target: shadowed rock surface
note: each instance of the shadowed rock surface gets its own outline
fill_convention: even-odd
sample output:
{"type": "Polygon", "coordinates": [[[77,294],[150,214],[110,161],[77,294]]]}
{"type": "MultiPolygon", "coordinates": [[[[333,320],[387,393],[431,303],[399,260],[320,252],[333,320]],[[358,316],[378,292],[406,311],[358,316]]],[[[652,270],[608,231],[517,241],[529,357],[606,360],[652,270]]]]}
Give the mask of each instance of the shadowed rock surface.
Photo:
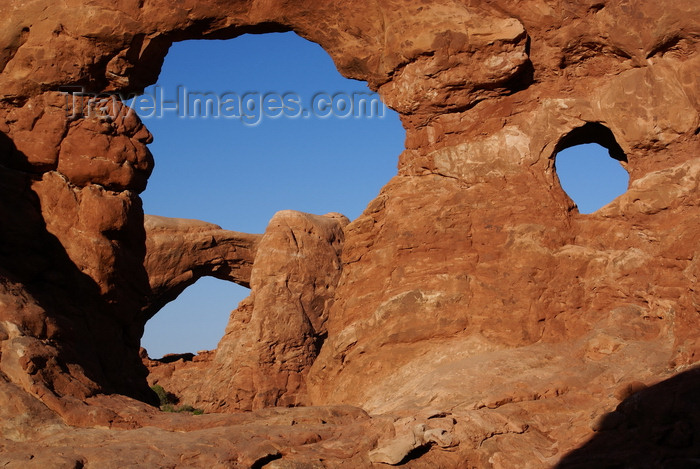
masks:
{"type": "Polygon", "coordinates": [[[628,460],[687,468],[697,463],[699,424],[693,398],[700,347],[699,251],[700,117],[700,5],[695,1],[656,2],[535,0],[324,2],[107,0],[53,2],[8,0],[0,8],[0,464],[10,467],[126,467],[130,466],[311,468],[338,467],[514,468],[581,467],[587,459],[608,467],[628,460]],[[202,222],[144,219],[140,198],[153,166],[148,129],[118,100],[107,98],[95,106],[60,91],[77,86],[91,92],[136,93],[155,81],[170,44],[184,39],[231,39],[241,34],[290,30],[324,47],[344,76],[366,81],[403,118],[407,148],[398,158],[398,172],[357,220],[281,211],[263,236],[229,232],[202,222]],[[170,363],[154,362],[138,354],[144,324],[162,305],[202,274],[251,285],[251,296],[234,311],[218,350],[170,363]],[[554,164],[557,151],[585,141],[603,144],[630,174],[629,191],[593,214],[582,215],[560,187],[554,164]],[[159,412],[147,381],[148,369],[183,400],[222,414],[195,416],[159,412]],[[630,439],[649,441],[641,455],[630,439]]]}

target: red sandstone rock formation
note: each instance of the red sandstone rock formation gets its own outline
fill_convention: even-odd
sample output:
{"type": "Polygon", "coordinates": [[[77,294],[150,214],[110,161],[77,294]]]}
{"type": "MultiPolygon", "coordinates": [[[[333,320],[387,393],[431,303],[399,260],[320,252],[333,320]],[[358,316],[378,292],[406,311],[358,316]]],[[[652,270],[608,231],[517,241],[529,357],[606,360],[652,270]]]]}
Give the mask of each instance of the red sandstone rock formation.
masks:
{"type": "Polygon", "coordinates": [[[340,254],[344,238],[343,228],[348,222],[346,217],[336,214],[318,216],[283,210],[273,217],[259,242],[250,277],[251,294],[232,314],[224,336],[212,356],[199,356],[193,361],[168,363],[150,362],[149,383],[162,385],[165,389],[176,394],[181,401],[209,411],[248,410],[277,405],[284,406],[307,404],[305,378],[327,333],[326,324],[336,285],[341,272],[340,254]]]}
{"type": "Polygon", "coordinates": [[[146,241],[146,254],[144,266],[148,275],[151,294],[144,312],[148,319],[166,304],[173,300],[188,287],[204,276],[211,276],[249,287],[253,262],[261,236],[224,230],[216,225],[195,220],[176,219],[150,215],[145,215],[146,241]]]}
{"type": "Polygon", "coordinates": [[[70,466],[123,467],[134,463],[190,467],[368,467],[405,462],[407,467],[586,467],[587,461],[640,462],[655,467],[690,464],[699,458],[700,419],[694,397],[699,381],[693,368],[699,356],[698,238],[700,9],[695,1],[493,1],[305,2],[127,1],[10,1],[0,7],[0,425],[0,462],[11,467],[45,467],[47,460],[70,466]],[[117,101],[105,100],[96,110],[60,92],[63,87],[84,86],[90,91],[134,92],[155,81],[171,42],[290,29],[324,47],[345,76],[367,81],[401,117],[408,136],[398,172],[359,218],[345,227],[342,220],[287,213],[276,216],[264,238],[191,226],[164,242],[144,219],[139,198],[153,165],[147,129],[117,101]],[[220,275],[245,284],[249,268],[253,295],[237,309],[218,350],[175,368],[169,379],[174,390],[208,408],[245,409],[273,404],[354,405],[267,410],[237,415],[166,415],[140,401],[155,403],[138,350],[143,326],[156,308],[199,274],[220,275]],[[560,187],[554,165],[557,151],[584,141],[601,143],[630,171],[630,190],[596,213],[582,216],[560,187]],[[174,243],[193,255],[169,260],[163,250],[174,243]],[[211,251],[200,236],[208,232],[225,243],[211,251]],[[301,269],[289,256],[301,253],[315,260],[301,269]],[[302,233],[304,248],[289,243],[289,233],[302,233]],[[287,293],[279,285],[286,274],[294,282],[287,293]],[[194,375],[204,380],[183,386],[194,375]]]}

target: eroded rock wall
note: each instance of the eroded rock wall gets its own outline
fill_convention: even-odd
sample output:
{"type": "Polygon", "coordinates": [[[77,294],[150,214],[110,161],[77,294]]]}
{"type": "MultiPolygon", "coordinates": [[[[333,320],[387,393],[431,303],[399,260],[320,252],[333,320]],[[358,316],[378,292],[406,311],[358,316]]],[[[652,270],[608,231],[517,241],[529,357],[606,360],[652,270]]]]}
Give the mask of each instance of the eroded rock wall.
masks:
{"type": "MultiPolygon", "coordinates": [[[[662,432],[646,462],[697,459],[697,413],[684,389],[697,389],[697,376],[686,370],[698,362],[698,212],[699,6],[693,1],[469,1],[301,2],[137,1],[50,2],[35,0],[5,3],[0,9],[0,379],[3,398],[44,430],[29,431],[15,418],[2,420],[10,460],[22,465],[40,438],[52,453],[62,445],[56,413],[70,424],[196,430],[237,424],[229,417],[208,416],[193,426],[183,426],[126,397],[151,400],[138,351],[143,325],[154,309],[154,284],[172,292],[183,286],[176,277],[204,264],[212,275],[225,266],[249,266],[256,239],[244,236],[246,247],[214,267],[208,255],[161,270],[148,266],[146,230],[139,197],[153,166],[148,130],[119,103],[108,99],[106,111],[85,116],[61,89],[78,86],[94,92],[135,92],[154,82],[171,41],[200,38],[232,38],[243,33],[292,30],[324,47],[345,76],[367,81],[401,117],[408,136],[397,174],[357,220],[312,232],[309,255],[319,254],[319,270],[296,271],[259,242],[250,275],[277,267],[299,273],[296,289],[284,295],[275,281],[258,283],[258,293],[234,314],[226,337],[209,366],[250,392],[243,398],[226,396],[227,408],[276,404],[353,404],[374,415],[346,408],[333,418],[338,431],[322,432],[319,452],[296,451],[317,437],[289,430],[299,419],[270,423],[272,430],[245,421],[243,431],[264,435],[284,427],[293,435],[246,457],[235,439],[211,459],[193,456],[193,465],[320,464],[320,458],[355,467],[403,461],[415,467],[501,467],[543,467],[603,458],[614,450],[593,439],[577,453],[565,455],[599,431],[621,439],[662,432]],[[560,186],[555,169],[555,153],[572,143],[604,143],[631,174],[629,191],[592,215],[580,215],[560,186]],[[664,415],[685,413],[682,425],[650,423],[638,410],[669,386],[677,396],[664,415]],[[316,296],[316,286],[338,285],[321,310],[285,309],[274,299],[316,296]],[[298,367],[286,358],[285,347],[308,347],[298,367]],[[260,360],[264,346],[280,348],[272,360],[260,360]],[[271,320],[276,317],[300,319],[295,329],[271,320]],[[306,339],[328,335],[319,350],[306,339]],[[325,269],[340,254],[339,268],[325,269]]],[[[94,448],[102,430],[87,429],[73,464],[100,460],[94,448]]],[[[199,436],[209,448],[222,434],[216,431],[193,432],[177,441],[183,447],[199,436]]],[[[220,391],[204,383],[193,397],[219,403],[220,391]]],[[[124,432],[119,444],[138,445],[138,434],[124,432]]]]}

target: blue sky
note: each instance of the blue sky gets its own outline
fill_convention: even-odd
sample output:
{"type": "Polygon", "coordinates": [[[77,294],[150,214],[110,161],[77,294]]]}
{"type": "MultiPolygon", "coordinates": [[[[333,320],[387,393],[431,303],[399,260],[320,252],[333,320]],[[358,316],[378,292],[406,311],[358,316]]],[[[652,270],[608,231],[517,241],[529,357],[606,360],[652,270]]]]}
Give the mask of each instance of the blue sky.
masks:
{"type": "MultiPolygon", "coordinates": [[[[235,231],[262,233],[273,213],[288,208],[318,214],[337,211],[354,220],[395,173],[398,156],[403,149],[405,135],[397,114],[385,108],[383,117],[338,117],[346,114],[342,99],[357,93],[371,93],[364,83],[346,79],[339,74],[329,56],[319,46],[290,33],[245,36],[225,41],[187,41],[172,45],[157,84],[146,90],[145,97],[136,107],[155,139],[150,146],[157,164],[143,195],[145,213],[204,220],[235,231]],[[259,106],[251,113],[240,107],[216,117],[181,118],[177,112],[148,107],[162,98],[171,109],[184,91],[193,96],[199,91],[221,99],[240,97],[239,103],[259,106]],[[281,110],[274,96],[293,96],[299,102],[281,110]],[[282,114],[276,118],[259,113],[264,95],[271,96],[268,115],[282,114]],[[323,97],[336,98],[335,107],[323,106],[323,97]],[[263,118],[246,120],[244,114],[263,118]],[[304,118],[302,108],[309,110],[304,118]]],[[[249,292],[245,287],[206,277],[189,288],[148,322],[142,343],[152,357],[215,348],[224,331],[230,313],[249,292]]],[[[626,190],[626,182],[615,186],[604,169],[585,173],[595,160],[627,174],[603,149],[588,145],[562,151],[557,160],[557,170],[563,185],[584,212],[591,212],[626,190]]],[[[181,98],[179,112],[184,113],[181,98]]]]}
{"type": "MultiPolygon", "coordinates": [[[[180,118],[175,111],[162,112],[163,117],[142,117],[155,138],[150,146],[156,165],[143,197],[145,213],[204,220],[235,231],[262,233],[275,211],[290,209],[319,214],[335,211],[355,219],[396,172],[398,156],[404,147],[405,133],[395,112],[386,109],[384,118],[297,117],[264,118],[255,127],[237,118],[180,118]]],[[[146,90],[146,95],[164,96],[166,101],[176,101],[178,85],[192,92],[212,92],[218,95],[256,93],[296,93],[308,108],[318,92],[330,96],[357,92],[372,93],[363,82],[345,79],[337,71],[330,57],[321,47],[292,33],[245,36],[227,41],[188,41],[174,44],[167,56],[157,85],[146,90]]],[[[147,324],[142,343],[152,357],[215,348],[222,335],[230,313],[248,293],[248,289],[216,279],[204,278],[188,289],[174,302],[166,306],[147,324]]],[[[150,110],[139,114],[157,114],[150,110]]]]}
{"type": "Polygon", "coordinates": [[[556,157],[556,170],[562,186],[566,193],[577,203],[580,213],[587,214],[595,211],[607,204],[626,191],[628,186],[629,175],[618,161],[610,157],[607,149],[595,143],[590,143],[571,147],[560,152],[556,157]]]}

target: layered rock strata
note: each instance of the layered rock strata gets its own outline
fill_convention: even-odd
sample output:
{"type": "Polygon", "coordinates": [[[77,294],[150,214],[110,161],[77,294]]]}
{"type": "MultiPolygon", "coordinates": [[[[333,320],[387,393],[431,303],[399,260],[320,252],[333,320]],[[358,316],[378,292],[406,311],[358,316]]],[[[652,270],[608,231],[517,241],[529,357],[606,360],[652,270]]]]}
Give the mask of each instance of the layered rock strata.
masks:
{"type": "Polygon", "coordinates": [[[62,454],[68,467],[122,467],[150,460],[177,467],[367,467],[398,463],[410,467],[585,467],[586,461],[636,461],[658,467],[678,467],[696,462],[700,424],[692,395],[698,384],[700,305],[697,288],[700,229],[698,203],[700,12],[697,2],[493,0],[273,2],[95,0],[55,2],[10,0],[0,7],[0,395],[2,463],[29,468],[62,454]],[[156,218],[145,222],[139,196],[153,167],[149,132],[113,93],[91,103],[65,90],[130,94],[154,82],[171,42],[189,39],[222,39],[273,31],[292,31],[323,46],[344,76],[366,81],[402,118],[407,140],[395,176],[355,221],[282,212],[263,237],[226,232],[210,225],[179,226],[158,242],[156,218]],[[145,323],[155,310],[200,274],[251,284],[253,296],[238,308],[213,359],[198,361],[217,377],[183,386],[173,372],[172,385],[203,405],[228,411],[279,404],[324,406],[231,415],[181,416],[160,414],[143,402],[155,403],[138,350],[145,323]],[[556,173],[556,152],[586,141],[605,145],[630,173],[629,191],[593,214],[583,216],[561,188],[556,173]],[[176,244],[192,255],[189,259],[168,259],[163,250],[176,244]],[[293,256],[301,253],[314,261],[300,266],[293,256]],[[639,438],[649,443],[642,448],[628,443],[639,438]],[[303,247],[289,242],[300,233],[303,247]]]}

